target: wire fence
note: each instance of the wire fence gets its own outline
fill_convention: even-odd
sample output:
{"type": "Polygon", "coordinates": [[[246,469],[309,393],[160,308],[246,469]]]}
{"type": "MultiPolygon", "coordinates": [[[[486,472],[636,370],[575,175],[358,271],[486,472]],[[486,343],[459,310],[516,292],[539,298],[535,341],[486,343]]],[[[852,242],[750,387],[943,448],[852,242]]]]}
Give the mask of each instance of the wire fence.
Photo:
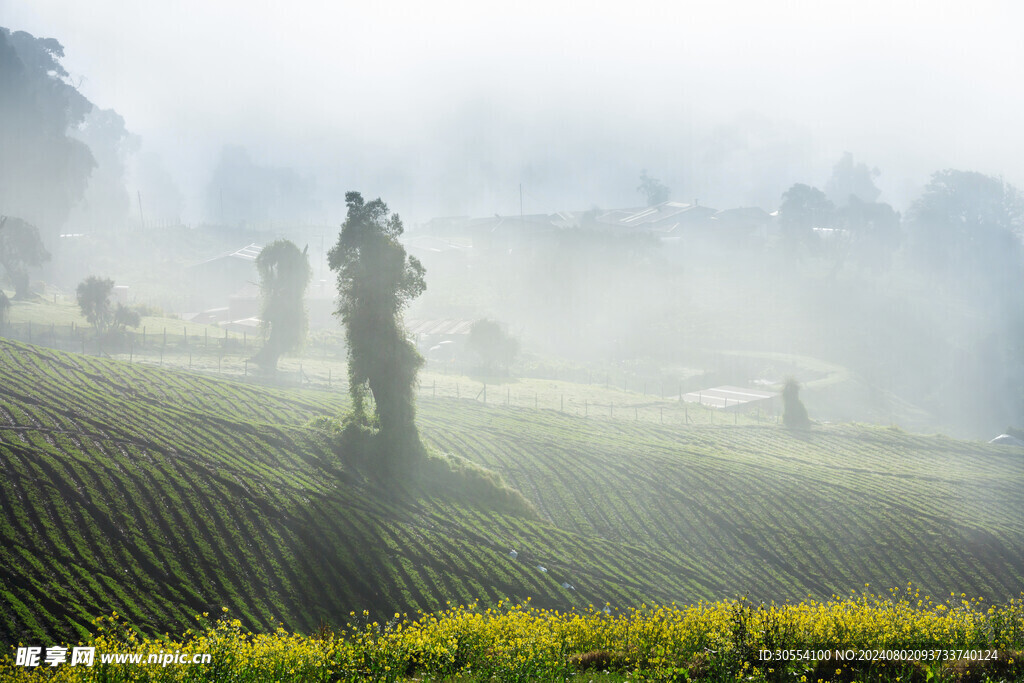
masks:
{"type": "MultiPolygon", "coordinates": [[[[627,375],[612,383],[608,374],[570,368],[565,377],[515,378],[476,379],[457,373],[449,363],[428,364],[416,387],[418,399],[457,399],[487,407],[544,410],[591,419],[623,420],[681,426],[778,423],[779,415],[774,400],[734,404],[715,408],[685,400],[681,382],[669,393],[666,382],[652,383],[627,375]]],[[[263,345],[262,335],[235,331],[189,330],[185,324],[177,331],[164,325],[155,330],[146,326],[114,337],[97,335],[93,329],[72,323],[63,325],[21,322],[2,325],[0,336],[64,351],[119,359],[124,361],[226,376],[269,385],[348,392],[346,349],[334,338],[309,339],[301,355],[283,355],[276,370],[267,372],[250,359],[263,345]]]]}

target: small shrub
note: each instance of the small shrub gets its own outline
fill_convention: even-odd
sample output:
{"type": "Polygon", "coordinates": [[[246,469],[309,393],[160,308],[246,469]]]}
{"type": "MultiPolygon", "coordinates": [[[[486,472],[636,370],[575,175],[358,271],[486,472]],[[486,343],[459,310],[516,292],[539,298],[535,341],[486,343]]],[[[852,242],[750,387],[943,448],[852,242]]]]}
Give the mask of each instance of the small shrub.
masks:
{"type": "Polygon", "coordinates": [[[426,492],[444,495],[456,499],[467,500],[498,511],[537,519],[538,515],[536,509],[519,491],[508,486],[498,473],[471,462],[457,455],[429,453],[419,464],[419,487],[426,492]]]}

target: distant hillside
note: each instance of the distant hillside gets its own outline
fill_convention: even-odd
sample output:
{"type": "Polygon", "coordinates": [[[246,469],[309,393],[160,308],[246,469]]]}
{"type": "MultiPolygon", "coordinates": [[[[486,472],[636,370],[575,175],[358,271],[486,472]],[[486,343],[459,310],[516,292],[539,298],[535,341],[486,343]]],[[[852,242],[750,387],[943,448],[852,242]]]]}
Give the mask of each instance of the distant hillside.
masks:
{"type": "Polygon", "coordinates": [[[955,590],[1002,600],[1024,590],[1024,450],[855,426],[825,426],[797,436],[773,426],[674,428],[622,421],[592,421],[551,411],[487,407],[470,400],[420,399],[420,424],[427,443],[499,471],[537,507],[543,520],[501,514],[449,499],[403,500],[343,466],[321,433],[304,426],[313,416],[339,414],[347,402],[339,392],[277,388],[72,355],[0,340],[0,636],[6,642],[33,637],[67,638],[88,628],[91,617],[116,610],[149,630],[184,629],[195,613],[227,607],[251,628],[265,627],[273,618],[301,631],[347,620],[350,609],[382,615],[469,601],[532,597],[535,605],[564,607],[710,598],[743,594],[765,599],[794,598],[913,582],[935,592],[955,590]]]}

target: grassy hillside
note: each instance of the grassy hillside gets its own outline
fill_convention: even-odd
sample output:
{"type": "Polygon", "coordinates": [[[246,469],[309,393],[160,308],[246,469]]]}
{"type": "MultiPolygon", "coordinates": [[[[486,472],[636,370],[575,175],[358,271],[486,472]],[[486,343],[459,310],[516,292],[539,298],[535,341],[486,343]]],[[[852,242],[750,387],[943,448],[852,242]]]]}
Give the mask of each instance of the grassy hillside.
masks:
{"type": "Polygon", "coordinates": [[[470,400],[420,398],[420,425],[428,443],[499,471],[537,507],[541,520],[509,515],[437,496],[408,501],[342,465],[323,435],[304,426],[314,416],[341,412],[346,400],[336,391],[274,388],[51,351],[0,340],[0,638],[69,637],[87,629],[91,617],[116,610],[137,624],[160,631],[181,629],[196,612],[227,607],[250,627],[261,628],[274,618],[300,631],[345,621],[350,609],[385,614],[462,602],[532,597],[535,604],[560,607],[714,598],[749,592],[753,597],[783,599],[914,582],[935,593],[953,590],[1000,600],[1024,590],[1024,453],[1014,449],[865,427],[828,426],[797,436],[773,426],[672,427],[613,420],[594,421],[550,411],[480,405],[470,400]]]}

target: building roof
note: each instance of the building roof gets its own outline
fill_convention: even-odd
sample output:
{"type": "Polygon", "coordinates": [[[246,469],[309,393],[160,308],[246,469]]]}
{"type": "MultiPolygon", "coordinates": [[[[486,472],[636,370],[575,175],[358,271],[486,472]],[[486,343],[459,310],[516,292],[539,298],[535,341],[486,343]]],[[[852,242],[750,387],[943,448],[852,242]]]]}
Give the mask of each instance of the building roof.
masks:
{"type": "Polygon", "coordinates": [[[453,252],[464,252],[472,247],[451,240],[429,235],[416,235],[408,238],[404,242],[404,247],[409,251],[423,253],[430,253],[435,254],[453,252]]]}
{"type": "Polygon", "coordinates": [[[743,388],[729,385],[725,385],[695,392],[691,392],[683,395],[683,400],[687,402],[696,403],[715,408],[725,408],[758,401],[774,399],[779,393],[760,390],[743,388]]]}
{"type": "Polygon", "coordinates": [[[432,320],[412,319],[406,321],[406,326],[410,334],[437,335],[457,335],[468,334],[473,323],[471,320],[455,319],[438,319],[432,320]]]}
{"type": "Polygon", "coordinates": [[[625,229],[669,233],[685,223],[704,220],[718,212],[714,209],[695,204],[667,201],[653,206],[638,208],[617,209],[601,212],[594,218],[598,224],[625,229]]]}
{"type": "Polygon", "coordinates": [[[254,263],[263,247],[254,243],[252,243],[234,251],[225,253],[215,257],[205,260],[193,265],[192,267],[201,267],[209,265],[225,259],[232,261],[245,262],[254,263]]]}

